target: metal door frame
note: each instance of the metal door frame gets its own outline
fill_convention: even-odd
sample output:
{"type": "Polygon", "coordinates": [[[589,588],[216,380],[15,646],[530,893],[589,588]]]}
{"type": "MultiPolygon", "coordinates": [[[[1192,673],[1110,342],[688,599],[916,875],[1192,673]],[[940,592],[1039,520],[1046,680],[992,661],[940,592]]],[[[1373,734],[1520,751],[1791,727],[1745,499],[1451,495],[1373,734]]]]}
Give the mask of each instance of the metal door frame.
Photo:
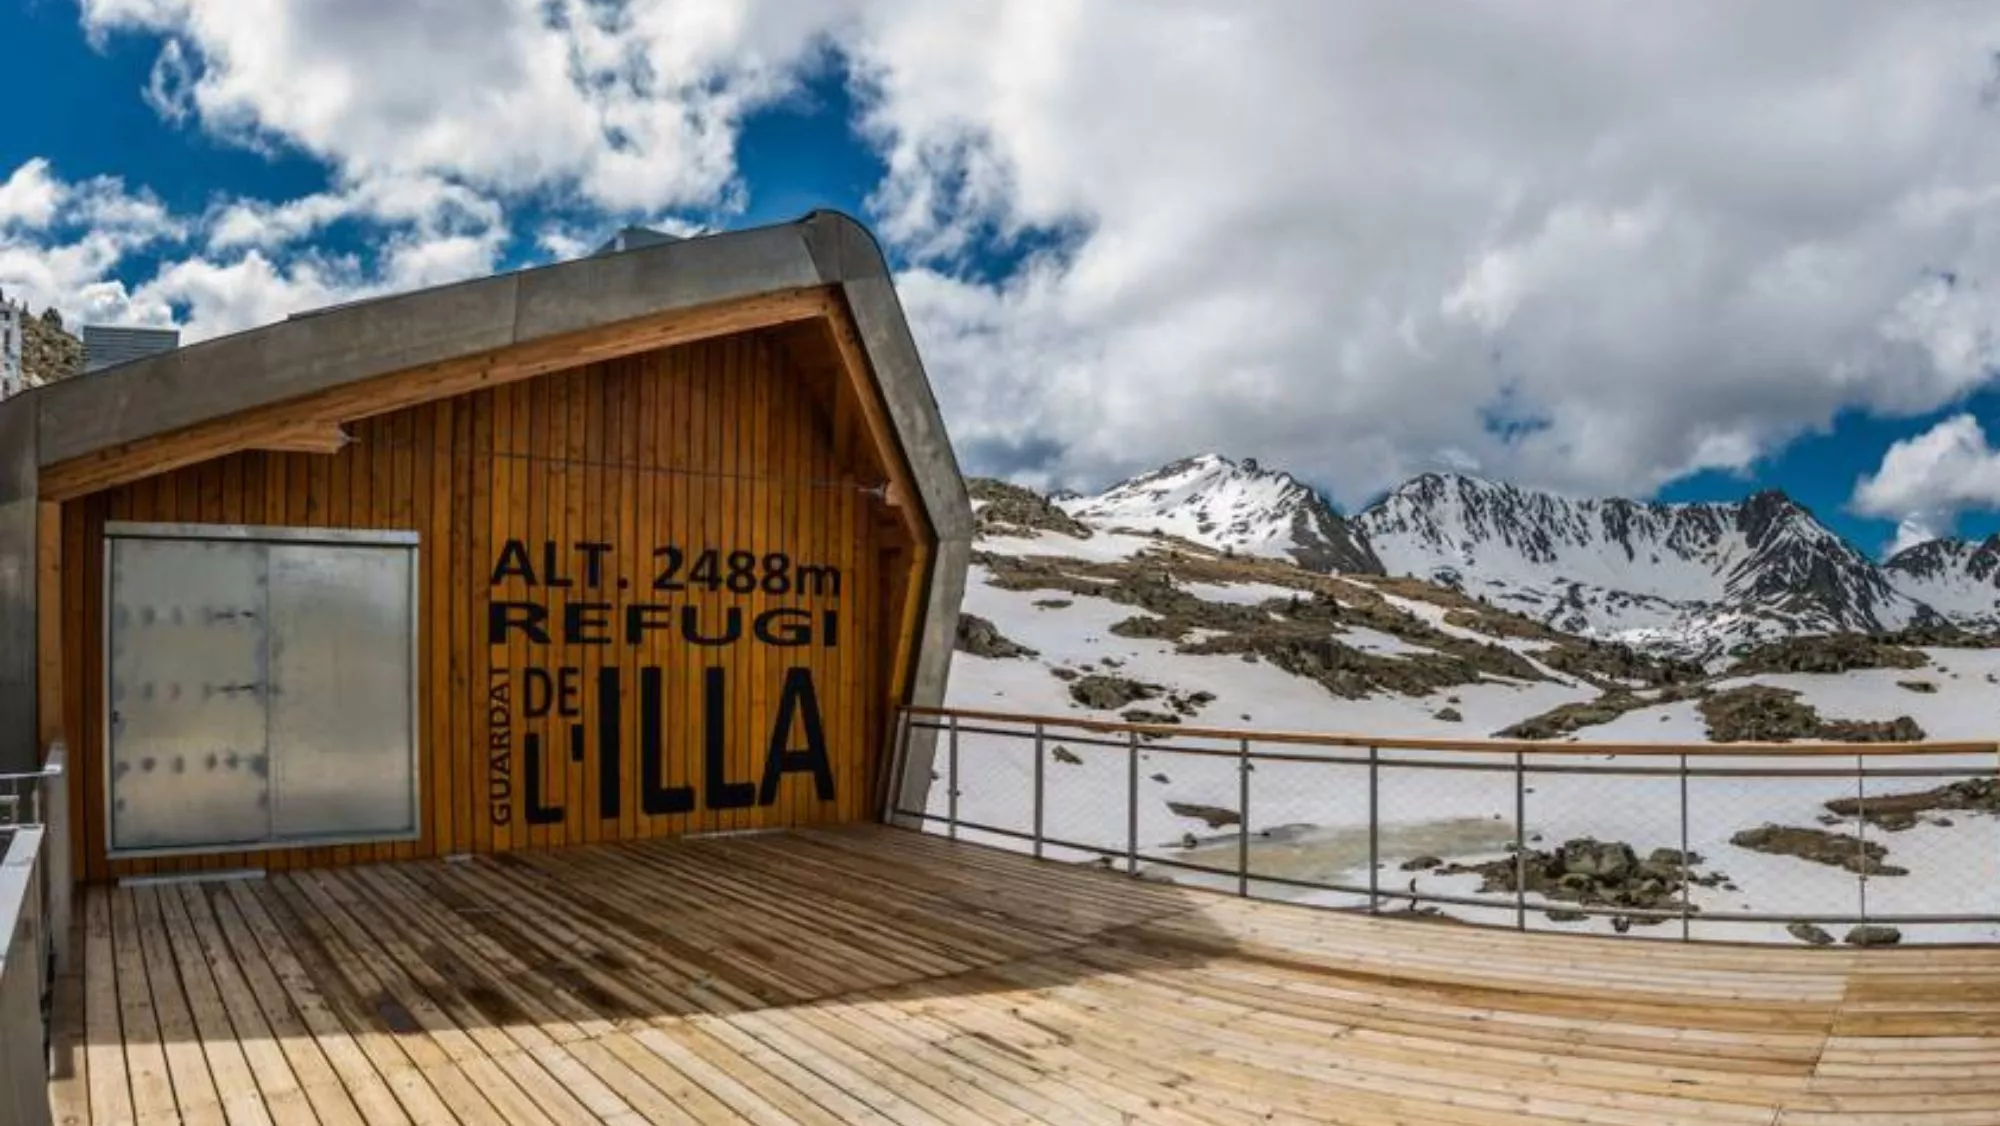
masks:
{"type": "MultiPolygon", "coordinates": [[[[170,856],[269,851],[276,849],[413,841],[422,839],[422,778],[424,762],[420,685],[422,680],[421,537],[415,530],[123,521],[106,520],[103,530],[100,612],[102,617],[100,677],[103,785],[102,794],[106,857],[111,860],[170,856]],[[304,837],[272,837],[264,841],[122,850],[114,847],[110,771],[112,751],[111,686],[112,573],[114,544],[119,539],[212,540],[404,549],[409,554],[410,660],[409,694],[411,830],[404,833],[345,834],[304,837]]],[[[270,785],[276,786],[276,770],[272,767],[270,785]]]]}

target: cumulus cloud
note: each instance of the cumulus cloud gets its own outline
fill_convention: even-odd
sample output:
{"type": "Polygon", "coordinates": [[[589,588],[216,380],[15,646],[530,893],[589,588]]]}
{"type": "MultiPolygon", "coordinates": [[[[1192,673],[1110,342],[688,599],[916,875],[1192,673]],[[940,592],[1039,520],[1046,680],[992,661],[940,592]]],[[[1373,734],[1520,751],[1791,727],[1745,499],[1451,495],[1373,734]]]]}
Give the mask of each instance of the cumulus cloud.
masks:
{"type": "MultiPolygon", "coordinates": [[[[874,222],[905,264],[900,283],[949,423],[970,467],[1083,486],[1197,449],[1220,447],[1304,472],[1351,505],[1409,473],[1445,463],[1552,488],[1643,493],[1697,469],[1739,470],[1848,407],[1908,416],[1933,411],[1991,380],[2000,351],[2000,147],[1993,143],[2000,9],[1976,5],[1760,0],[1755,4],[1227,4],[1172,0],[1022,3],[514,0],[311,0],[275,7],[246,0],[83,0],[84,23],[100,37],[135,31],[162,37],[149,95],[164,113],[245,144],[294,146],[327,162],[336,186],[304,200],[226,206],[209,219],[199,263],[152,293],[227,324],[266,308],[230,285],[307,297],[477,267],[504,208],[553,196],[608,218],[740,205],[735,139],[747,115],[788,95],[833,44],[862,107],[859,126],[889,170],[870,200],[874,222]],[[401,224],[382,260],[350,268],[296,250],[342,217],[401,224]]],[[[544,253],[572,254],[600,237],[569,211],[536,232],[544,253]]]]}
{"type": "Polygon", "coordinates": [[[1892,551],[1949,533],[1958,514],[1966,510],[2000,508],[2000,451],[1991,446],[1979,421],[1967,412],[1943,420],[1924,433],[1895,442],[1887,449],[1876,472],[1858,480],[1850,507],[1861,514],[1896,519],[1899,525],[1892,551]]]}
{"type": "Polygon", "coordinates": [[[797,68],[834,12],[823,5],[604,3],[587,0],[310,0],[278,6],[249,0],[82,0],[83,23],[97,37],[136,30],[166,36],[147,95],[165,114],[197,120],[211,131],[251,143],[281,139],[329,162],[350,180],[445,175],[489,189],[523,192],[563,184],[610,210],[644,210],[711,201],[733,178],[735,133],[747,112],[789,92],[797,68]]]}
{"type": "Polygon", "coordinates": [[[4,182],[0,182],[0,228],[12,225],[33,229],[44,227],[52,221],[62,198],[62,189],[50,175],[48,161],[38,158],[26,162],[14,170],[4,182]]]}
{"type": "Polygon", "coordinates": [[[0,223],[0,290],[35,307],[56,306],[69,320],[178,326],[188,342],[272,322],[304,309],[457,280],[495,270],[509,233],[500,205],[454,185],[382,180],[274,205],[256,200],[227,200],[199,215],[176,215],[152,193],[107,176],[71,183],[58,177],[45,161],[34,160],[16,170],[6,182],[36,184],[35,197],[54,201],[33,211],[34,225],[0,223]],[[366,259],[291,245],[344,218],[370,222],[373,249],[366,259]],[[141,256],[154,263],[149,273],[132,269],[141,256]]]}
{"type": "Polygon", "coordinates": [[[1452,451],[1484,472],[1559,488],[1643,492],[1698,468],[1737,469],[1849,406],[1888,412],[1928,412],[1991,377],[2000,275],[2000,148],[1992,145],[1992,48],[2000,39],[2000,13],[1963,6],[1772,3],[1753,6],[1102,4],[959,7],[918,3],[871,15],[848,42],[868,83],[867,125],[888,153],[889,178],[877,195],[883,230],[950,273],[966,247],[1039,229],[1076,230],[1059,263],[959,292],[921,286],[909,302],[940,301],[919,315],[954,433],[975,447],[1054,438],[1065,472],[1088,481],[1201,447],[1225,446],[1308,471],[1350,503],[1452,451]]]}

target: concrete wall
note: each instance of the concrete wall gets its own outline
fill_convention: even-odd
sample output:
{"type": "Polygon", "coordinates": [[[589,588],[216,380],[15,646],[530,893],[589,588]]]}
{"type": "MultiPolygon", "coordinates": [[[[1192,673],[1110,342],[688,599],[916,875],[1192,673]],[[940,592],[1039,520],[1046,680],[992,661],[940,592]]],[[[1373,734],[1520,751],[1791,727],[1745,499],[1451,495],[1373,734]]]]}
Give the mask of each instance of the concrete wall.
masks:
{"type": "Polygon", "coordinates": [[[31,393],[0,402],[0,774],[37,770],[40,758],[36,720],[37,618],[36,612],[37,450],[35,395],[31,393]]]}

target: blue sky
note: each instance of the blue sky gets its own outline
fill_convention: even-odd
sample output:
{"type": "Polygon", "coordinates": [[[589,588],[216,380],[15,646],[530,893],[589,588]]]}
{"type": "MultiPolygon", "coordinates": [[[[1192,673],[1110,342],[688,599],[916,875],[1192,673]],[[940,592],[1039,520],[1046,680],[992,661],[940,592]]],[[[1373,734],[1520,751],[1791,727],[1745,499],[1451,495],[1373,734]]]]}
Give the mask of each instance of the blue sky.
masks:
{"type": "Polygon", "coordinates": [[[1727,28],[1593,23],[1588,13],[1508,15],[1504,34],[1389,12],[1274,15],[1259,5],[1167,14],[1111,3],[1064,15],[912,5],[720,0],[696,10],[651,4],[298,3],[257,26],[216,0],[29,0],[0,11],[0,59],[17,93],[0,144],[0,182],[19,189],[0,198],[0,289],[77,312],[180,324],[190,339],[246,327],[299,306],[550,261],[634,221],[722,228],[789,219],[821,206],[859,215],[881,234],[967,468],[1084,489],[1200,449],[1290,468],[1350,508],[1419,470],[1453,467],[1561,491],[1720,501],[1781,487],[1871,553],[1898,535],[2000,532],[2000,460],[1983,437],[2000,419],[1993,325],[2000,301],[2000,142],[1991,123],[1990,61],[2000,21],[1976,12],[1871,14],[1852,28],[1819,28],[1811,5],[1779,0],[1727,28]],[[1905,94],[1924,87],[1899,113],[1860,112],[1905,94]],[[1688,76],[1702,75],[1705,103],[1685,99],[1688,76]]]}

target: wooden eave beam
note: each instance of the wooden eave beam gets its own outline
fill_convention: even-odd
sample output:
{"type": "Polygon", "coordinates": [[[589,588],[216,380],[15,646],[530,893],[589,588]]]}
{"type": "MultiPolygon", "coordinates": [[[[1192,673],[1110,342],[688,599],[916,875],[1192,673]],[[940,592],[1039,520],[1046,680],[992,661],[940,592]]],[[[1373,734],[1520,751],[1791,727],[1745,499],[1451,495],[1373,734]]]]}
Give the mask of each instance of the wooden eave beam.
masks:
{"type": "Polygon", "coordinates": [[[912,544],[930,546],[935,539],[921,505],[901,502],[901,498],[914,498],[918,496],[909,466],[896,438],[871,367],[845,308],[839,306],[829,318],[829,329],[842,369],[844,389],[859,409],[861,426],[888,478],[888,497],[893,498],[887,507],[898,514],[912,544]]]}
{"type": "Polygon", "coordinates": [[[306,422],[272,434],[258,441],[254,449],[269,452],[329,455],[337,453],[353,440],[339,423],[306,422]]]}
{"type": "Polygon", "coordinates": [[[361,380],[307,396],[212,419],[174,432],[125,443],[43,467],[39,492],[44,500],[63,501],[243,450],[275,448],[293,440],[302,428],[327,427],[605,360],[770,327],[844,315],[831,287],[813,286],[662,313],[579,332],[542,338],[503,348],[361,380]]]}

